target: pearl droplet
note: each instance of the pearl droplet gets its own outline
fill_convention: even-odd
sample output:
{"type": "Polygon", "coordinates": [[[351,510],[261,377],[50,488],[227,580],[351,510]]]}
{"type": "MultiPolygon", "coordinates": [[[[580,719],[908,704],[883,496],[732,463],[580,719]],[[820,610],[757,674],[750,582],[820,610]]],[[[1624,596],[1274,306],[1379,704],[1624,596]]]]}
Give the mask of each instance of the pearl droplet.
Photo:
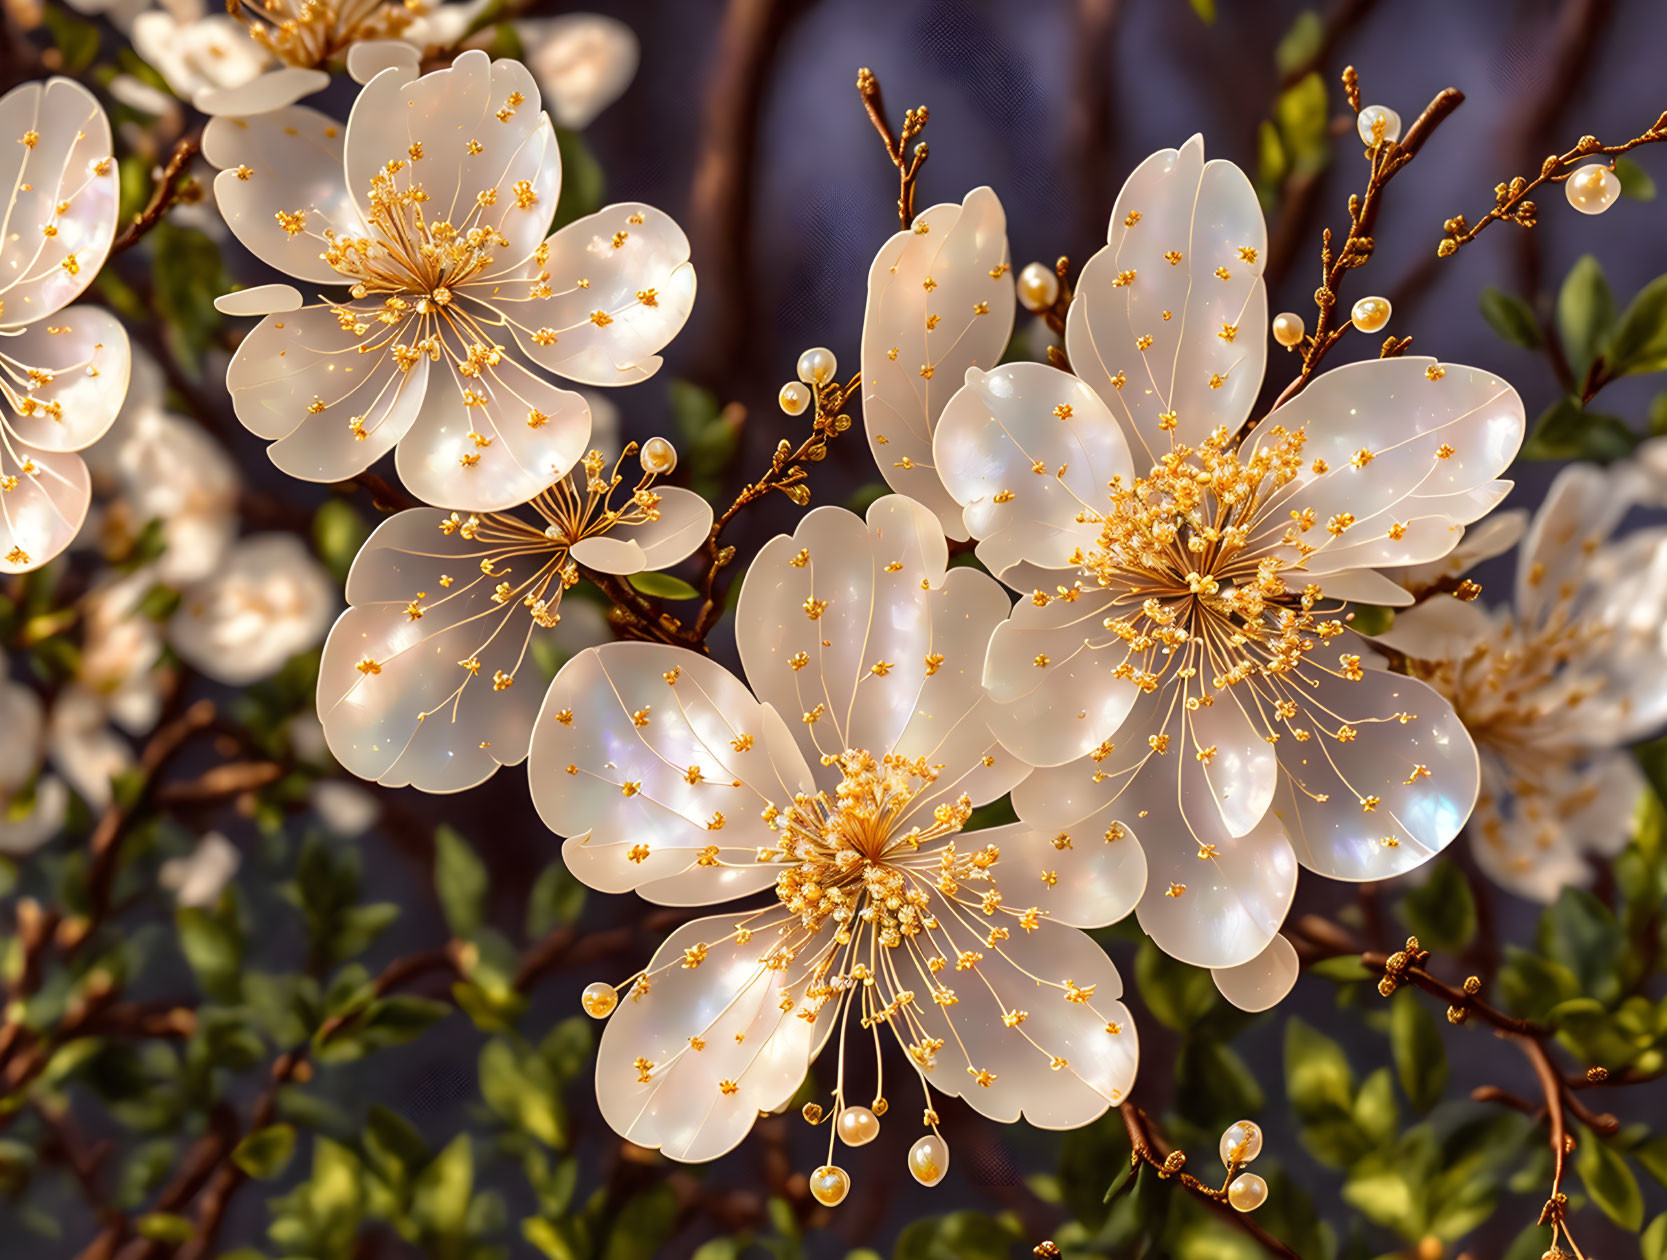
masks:
{"type": "Polygon", "coordinates": [[[797,375],[802,382],[818,386],[826,384],[833,378],[837,370],[837,361],[833,353],[825,348],[820,347],[807,350],[800,356],[797,365],[797,375]]]}
{"type": "Polygon", "coordinates": [[[783,384],[778,396],[778,402],[783,412],[790,416],[797,416],[803,414],[810,404],[812,397],[811,390],[802,382],[794,381],[783,384]]]}
{"type": "Polygon", "coordinates": [[[850,1178],[844,1170],[832,1165],[825,1165],[815,1170],[808,1181],[812,1195],[822,1205],[832,1207],[841,1203],[846,1197],[850,1188],[850,1178]]]}
{"type": "Polygon", "coordinates": [[[1022,269],[1017,278],[1017,297],[1025,308],[1033,312],[1041,312],[1050,309],[1058,299],[1060,286],[1056,273],[1039,262],[1031,262],[1022,269]]]}
{"type": "Polygon", "coordinates": [[[1361,299],[1354,304],[1351,313],[1351,321],[1356,329],[1364,333],[1375,333],[1383,329],[1391,317],[1392,309],[1390,302],[1383,297],[1370,296],[1361,299]]]}
{"type": "Polygon", "coordinates": [[[911,1173],[920,1184],[927,1186],[936,1186],[946,1174],[949,1161],[948,1147],[942,1138],[933,1133],[919,1139],[911,1148],[908,1158],[908,1165],[911,1173]]]}
{"type": "Polygon", "coordinates": [[[1362,109],[1357,116],[1357,131],[1362,141],[1369,146],[1375,145],[1380,138],[1385,142],[1397,142],[1401,133],[1401,119],[1397,112],[1384,106],[1370,105],[1362,109]],[[1380,119],[1382,123],[1381,137],[1376,133],[1380,119]]]}
{"type": "Polygon", "coordinates": [[[616,990],[611,986],[603,982],[593,982],[584,989],[581,996],[581,1004],[585,1012],[594,1019],[604,1019],[616,1008],[618,998],[616,990]]]}
{"type": "Polygon", "coordinates": [[[863,1106],[852,1106],[842,1110],[837,1121],[838,1136],[845,1145],[853,1147],[864,1145],[873,1140],[878,1134],[880,1127],[879,1121],[872,1110],[863,1106]]]}
{"type": "Polygon", "coordinates": [[[1243,1120],[1228,1127],[1221,1136],[1219,1150],[1223,1165],[1230,1168],[1235,1164],[1243,1165],[1254,1161],[1262,1150],[1263,1136],[1259,1126],[1248,1120],[1243,1120]]]}
{"type": "Polygon", "coordinates": [[[1243,1173],[1232,1182],[1227,1193],[1228,1200],[1232,1207],[1241,1212],[1250,1212],[1262,1205],[1267,1200],[1268,1190],[1266,1182],[1259,1176],[1253,1173],[1243,1173]]]}
{"type": "Polygon", "coordinates": [[[1283,347],[1293,348],[1300,344],[1305,334],[1305,323],[1301,316],[1292,312],[1285,312],[1276,316],[1272,322],[1271,329],[1274,340],[1283,347]]]}
{"type": "Polygon", "coordinates": [[[665,438],[656,436],[651,438],[643,445],[640,456],[641,465],[645,472],[657,475],[666,475],[672,472],[676,467],[678,459],[677,451],[671,442],[665,438]]]}
{"type": "Polygon", "coordinates": [[[1600,214],[1612,206],[1620,194],[1621,186],[1618,176],[1604,163],[1591,163],[1578,168],[1565,182],[1565,192],[1570,205],[1582,213],[1590,215],[1600,214]]]}

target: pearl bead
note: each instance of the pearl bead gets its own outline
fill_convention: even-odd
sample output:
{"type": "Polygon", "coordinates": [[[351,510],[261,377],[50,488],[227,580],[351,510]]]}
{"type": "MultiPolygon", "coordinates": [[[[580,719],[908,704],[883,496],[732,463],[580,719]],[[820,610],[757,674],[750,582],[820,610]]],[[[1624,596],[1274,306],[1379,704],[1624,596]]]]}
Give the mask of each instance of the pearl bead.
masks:
{"type": "Polygon", "coordinates": [[[844,1170],[832,1165],[825,1165],[815,1170],[808,1181],[812,1195],[822,1205],[832,1207],[841,1203],[847,1196],[850,1186],[850,1178],[844,1170]]]}
{"type": "Polygon", "coordinates": [[[1033,312],[1041,312],[1052,308],[1059,295],[1059,280],[1054,271],[1037,262],[1031,262],[1022,269],[1017,278],[1017,297],[1024,307],[1033,312]]]}
{"type": "Polygon", "coordinates": [[[667,475],[675,469],[678,459],[677,451],[671,442],[665,438],[656,436],[651,438],[643,445],[640,456],[641,465],[645,472],[657,475],[667,475]]]}
{"type": "Polygon", "coordinates": [[[1620,180],[1608,166],[1602,163],[1590,163],[1579,168],[1565,182],[1565,192],[1570,205],[1582,213],[1590,215],[1601,214],[1617,200],[1621,190],[1620,180]]]}
{"type": "Polygon", "coordinates": [[[603,1019],[610,1015],[617,1005],[617,992],[613,987],[603,982],[593,982],[584,989],[581,996],[581,1004],[585,1012],[595,1019],[603,1019]]]}
{"type": "Polygon", "coordinates": [[[783,412],[790,416],[797,416],[803,414],[811,403],[812,392],[804,383],[794,381],[783,385],[778,396],[778,402],[783,412]]]}
{"type": "Polygon", "coordinates": [[[1354,304],[1351,313],[1351,321],[1356,329],[1364,333],[1375,333],[1383,329],[1391,317],[1392,309],[1390,302],[1383,297],[1370,296],[1361,299],[1354,304]]]}
{"type": "Polygon", "coordinates": [[[878,1134],[880,1127],[879,1121],[871,1109],[860,1105],[842,1109],[837,1121],[838,1136],[845,1145],[853,1147],[864,1145],[873,1140],[878,1134]]]}
{"type": "Polygon", "coordinates": [[[1362,141],[1368,145],[1373,145],[1378,141],[1374,134],[1380,118],[1383,124],[1381,138],[1385,142],[1393,142],[1399,139],[1401,132],[1401,119],[1397,112],[1384,106],[1372,105],[1362,108],[1357,117],[1357,131],[1362,141]]]}
{"type": "Polygon", "coordinates": [[[820,347],[807,350],[800,356],[797,366],[797,375],[803,383],[821,386],[832,380],[837,370],[837,360],[830,350],[820,347]]]}
{"type": "Polygon", "coordinates": [[[1241,1165],[1250,1163],[1257,1158],[1262,1148],[1263,1136],[1259,1126],[1248,1120],[1243,1120],[1228,1127],[1221,1136],[1219,1149],[1223,1166],[1232,1167],[1235,1162],[1241,1165]]]}
{"type": "Polygon", "coordinates": [[[1243,1173],[1232,1182],[1227,1193],[1228,1200],[1232,1207],[1241,1212],[1253,1211],[1264,1203],[1268,1194],[1267,1184],[1261,1177],[1253,1173],[1243,1173]]]}
{"type": "Polygon", "coordinates": [[[927,1135],[919,1139],[911,1148],[908,1158],[908,1165],[912,1174],[919,1183],[926,1186],[936,1186],[946,1174],[949,1160],[948,1146],[943,1139],[935,1135],[927,1135]]]}
{"type": "Polygon", "coordinates": [[[1276,316],[1272,322],[1271,330],[1274,340],[1283,347],[1293,348],[1300,344],[1305,334],[1305,323],[1300,315],[1290,312],[1285,312],[1276,316]]]}

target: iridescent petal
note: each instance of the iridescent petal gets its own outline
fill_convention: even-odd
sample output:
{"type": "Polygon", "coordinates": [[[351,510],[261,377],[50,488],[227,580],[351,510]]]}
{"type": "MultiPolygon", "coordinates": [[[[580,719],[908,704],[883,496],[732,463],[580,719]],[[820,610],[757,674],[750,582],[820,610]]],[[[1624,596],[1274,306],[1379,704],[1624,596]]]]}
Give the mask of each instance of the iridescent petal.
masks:
{"type": "Polygon", "coordinates": [[[12,379],[28,382],[6,423],[22,442],[39,450],[64,452],[84,449],[104,434],[115,420],[127,391],[132,366],[128,335],[118,320],[108,312],[84,304],[70,308],[48,322],[37,322],[9,335],[0,332],[0,370],[12,379]]]}
{"type": "Polygon", "coordinates": [[[1263,952],[1252,959],[1233,967],[1212,969],[1212,977],[1218,990],[1235,1006],[1247,1012],[1260,1012],[1276,1006],[1293,987],[1300,973],[1300,962],[1293,946],[1283,935],[1276,934],[1263,952]]]}
{"type": "Polygon", "coordinates": [[[0,444],[0,573],[15,574],[38,568],[65,550],[74,540],[88,512],[92,489],[86,466],[79,455],[41,452],[6,440],[0,444]]]}

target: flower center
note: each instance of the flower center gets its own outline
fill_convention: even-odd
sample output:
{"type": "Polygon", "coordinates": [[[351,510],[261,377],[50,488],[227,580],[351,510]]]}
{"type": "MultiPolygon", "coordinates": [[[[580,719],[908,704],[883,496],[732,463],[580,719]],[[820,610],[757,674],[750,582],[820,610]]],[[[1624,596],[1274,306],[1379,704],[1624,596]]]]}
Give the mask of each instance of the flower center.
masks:
{"type": "MultiPolygon", "coordinates": [[[[366,201],[367,236],[353,237],[326,232],[327,246],[322,258],[353,284],[352,293],[356,299],[385,294],[384,309],[401,317],[414,305],[419,314],[439,314],[452,303],[455,290],[485,272],[493,262],[495,249],[510,244],[498,229],[469,223],[481,209],[496,202],[496,188],[481,191],[461,227],[446,219],[430,220],[421,209],[428,197],[420,182],[396,183],[395,176],[409,165],[405,159],[393,159],[374,176],[366,201]]],[[[413,144],[413,160],[421,153],[413,144]]]]}
{"type": "Polygon", "coordinates": [[[1114,612],[1102,624],[1129,647],[1129,655],[1116,671],[1151,692],[1173,664],[1183,677],[1193,677],[1208,663],[1217,690],[1257,673],[1276,673],[1292,668],[1316,642],[1342,633],[1341,622],[1320,622],[1313,613],[1320,593],[1313,585],[1294,592],[1285,579],[1291,561],[1272,549],[1314,551],[1300,536],[1313,526],[1312,512],[1291,512],[1292,522],[1277,539],[1268,539],[1270,520],[1283,489],[1300,473],[1305,433],[1277,430],[1246,460],[1222,428],[1196,448],[1179,445],[1132,485],[1114,477],[1106,510],[1078,515],[1101,526],[1094,548],[1072,557],[1099,587],[1115,593],[1114,612]]]}
{"type": "Polygon", "coordinates": [[[312,67],[342,53],[351,44],[361,40],[398,38],[416,18],[428,11],[422,0],[388,3],[383,0],[341,0],[332,4],[315,0],[231,0],[229,10],[248,30],[252,39],[286,65],[312,67]]]}

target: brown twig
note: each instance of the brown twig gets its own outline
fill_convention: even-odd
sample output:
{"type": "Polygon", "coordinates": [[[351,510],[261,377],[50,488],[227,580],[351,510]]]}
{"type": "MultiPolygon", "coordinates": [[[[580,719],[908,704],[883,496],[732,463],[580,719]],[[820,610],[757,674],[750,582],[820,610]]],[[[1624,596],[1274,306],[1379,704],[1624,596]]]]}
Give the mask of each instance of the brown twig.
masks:
{"type": "Polygon", "coordinates": [[[908,151],[909,142],[922,132],[929,119],[929,111],[925,105],[906,110],[901,128],[894,134],[886,118],[880,84],[871,70],[865,67],[859,70],[856,85],[866,112],[884,143],[887,153],[899,174],[899,197],[897,205],[901,228],[908,231],[914,220],[915,183],[929,154],[925,142],[916,143],[912,155],[908,151]]]}
{"type": "Polygon", "coordinates": [[[1148,1165],[1164,1180],[1174,1179],[1195,1197],[1207,1204],[1212,1211],[1247,1234],[1271,1255],[1297,1260],[1302,1259],[1294,1250],[1265,1230],[1247,1215],[1234,1209],[1227,1200],[1225,1188],[1217,1191],[1183,1170],[1185,1153],[1170,1148],[1156,1131],[1147,1113],[1127,1101],[1119,1108],[1131,1145],[1131,1161],[1148,1165]]]}
{"type": "Polygon", "coordinates": [[[133,247],[159,223],[181,194],[192,162],[201,151],[202,133],[200,129],[180,139],[163,167],[145,207],[135,214],[133,221],[115,240],[109,252],[113,256],[133,247]]]}
{"type": "MultiPolygon", "coordinates": [[[[1342,244],[1334,250],[1331,229],[1324,230],[1321,257],[1321,284],[1314,294],[1318,313],[1314,331],[1302,346],[1302,369],[1272,404],[1276,410],[1307,385],[1323,359],[1351,327],[1349,320],[1339,316],[1339,291],[1349,271],[1370,261],[1375,245],[1373,232],[1384,189],[1423,147],[1438,126],[1463,103],[1464,93],[1449,87],[1436,95],[1398,141],[1383,139],[1369,150],[1370,173],[1364,194],[1352,194],[1349,201],[1350,225],[1342,244]]],[[[1345,70],[1343,78],[1352,103],[1358,100],[1358,79],[1352,66],[1345,70]]]]}

